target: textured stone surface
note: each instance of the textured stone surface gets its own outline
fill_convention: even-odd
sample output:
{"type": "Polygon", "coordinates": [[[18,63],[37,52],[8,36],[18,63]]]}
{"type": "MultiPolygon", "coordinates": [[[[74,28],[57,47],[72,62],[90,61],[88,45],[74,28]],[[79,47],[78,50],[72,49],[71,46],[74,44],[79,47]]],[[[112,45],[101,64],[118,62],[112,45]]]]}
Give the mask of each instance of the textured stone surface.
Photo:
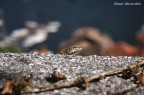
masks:
{"type": "MultiPolygon", "coordinates": [[[[75,79],[79,76],[90,76],[98,74],[107,70],[115,69],[121,67],[128,66],[134,64],[136,64],[138,60],[141,60],[141,57],[131,57],[121,56],[117,57],[109,56],[98,56],[94,55],[82,57],[83,56],[67,55],[53,54],[41,55],[33,53],[22,53],[18,54],[14,53],[0,53],[0,88],[3,85],[5,78],[13,76],[17,77],[22,76],[30,75],[31,73],[35,76],[34,77],[33,85],[42,86],[50,84],[45,80],[45,78],[50,76],[50,74],[55,70],[53,69],[57,68],[57,71],[61,73],[66,75],[67,79],[66,81],[70,81],[75,79]]],[[[132,81],[128,79],[126,80],[121,78],[114,75],[101,80],[98,82],[91,82],[91,86],[86,90],[80,92],[77,87],[65,88],[49,91],[38,93],[36,94],[43,95],[49,94],[52,95],[96,95],[94,94],[101,95],[105,95],[113,93],[116,93],[120,91],[134,87],[135,85],[132,81]]],[[[135,95],[137,94],[142,95],[144,92],[144,87],[140,86],[140,87],[136,89],[126,93],[124,94],[128,95],[135,95]]]]}

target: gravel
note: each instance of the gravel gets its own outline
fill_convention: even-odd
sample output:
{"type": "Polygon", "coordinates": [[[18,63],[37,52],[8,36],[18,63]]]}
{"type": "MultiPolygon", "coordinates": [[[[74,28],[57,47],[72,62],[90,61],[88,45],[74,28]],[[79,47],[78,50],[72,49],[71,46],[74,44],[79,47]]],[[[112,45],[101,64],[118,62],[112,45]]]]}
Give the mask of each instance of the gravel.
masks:
{"type": "MultiPolygon", "coordinates": [[[[6,78],[11,77],[29,76],[32,73],[34,75],[33,86],[44,86],[49,84],[51,83],[47,82],[45,78],[50,76],[53,72],[56,67],[57,71],[65,75],[66,75],[67,79],[66,81],[68,81],[75,80],[77,77],[82,76],[86,77],[98,74],[105,71],[114,69],[135,64],[140,60],[143,58],[141,57],[135,57],[121,56],[117,57],[111,56],[100,56],[94,55],[82,57],[83,56],[69,55],[52,54],[42,55],[34,53],[0,53],[0,87],[2,87],[4,82],[6,78]]],[[[136,86],[130,79],[123,79],[114,75],[101,80],[98,82],[92,82],[90,83],[91,85],[88,89],[83,91],[79,91],[79,88],[75,87],[65,88],[49,91],[38,93],[34,93],[33,95],[84,95],[106,95],[119,92],[136,86]]],[[[133,90],[123,94],[127,95],[143,95],[144,91],[144,87],[141,86],[133,90]]]]}

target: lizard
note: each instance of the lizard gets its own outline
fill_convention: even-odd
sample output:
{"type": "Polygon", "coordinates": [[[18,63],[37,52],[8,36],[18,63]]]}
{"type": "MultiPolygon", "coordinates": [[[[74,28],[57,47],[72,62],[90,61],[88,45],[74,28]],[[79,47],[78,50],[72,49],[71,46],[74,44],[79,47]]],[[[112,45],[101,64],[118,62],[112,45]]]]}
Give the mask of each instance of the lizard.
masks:
{"type": "Polygon", "coordinates": [[[72,54],[76,55],[82,51],[82,48],[80,47],[73,46],[75,47],[66,48],[66,49],[59,52],[59,54],[68,55],[72,55],[72,54]]]}
{"type": "MultiPolygon", "coordinates": [[[[74,55],[72,54],[76,55],[82,51],[82,48],[81,47],[73,46],[75,47],[70,47],[65,49],[58,52],[57,54],[68,55],[74,55]]],[[[28,53],[35,54],[39,54],[39,52],[34,50],[35,51],[31,51],[28,53]]]]}

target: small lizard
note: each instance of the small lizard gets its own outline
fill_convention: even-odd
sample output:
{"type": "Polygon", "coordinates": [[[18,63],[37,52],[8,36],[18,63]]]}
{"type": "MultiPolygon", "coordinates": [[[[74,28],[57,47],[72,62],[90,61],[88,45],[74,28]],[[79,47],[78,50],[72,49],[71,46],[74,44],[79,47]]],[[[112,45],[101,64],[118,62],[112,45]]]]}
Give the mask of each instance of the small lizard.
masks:
{"type": "Polygon", "coordinates": [[[70,55],[79,53],[82,49],[81,47],[71,47],[66,49],[63,51],[58,52],[61,54],[67,55],[70,55]]]}

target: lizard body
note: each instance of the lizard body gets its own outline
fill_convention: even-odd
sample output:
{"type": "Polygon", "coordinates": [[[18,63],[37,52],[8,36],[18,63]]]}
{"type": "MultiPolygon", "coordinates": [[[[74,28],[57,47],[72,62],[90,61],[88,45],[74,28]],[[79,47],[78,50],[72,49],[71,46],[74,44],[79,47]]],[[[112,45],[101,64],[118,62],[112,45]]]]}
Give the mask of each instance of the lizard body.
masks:
{"type": "Polygon", "coordinates": [[[71,47],[66,49],[63,51],[58,52],[61,54],[67,55],[65,54],[70,55],[79,53],[82,49],[81,47],[71,47]]]}

